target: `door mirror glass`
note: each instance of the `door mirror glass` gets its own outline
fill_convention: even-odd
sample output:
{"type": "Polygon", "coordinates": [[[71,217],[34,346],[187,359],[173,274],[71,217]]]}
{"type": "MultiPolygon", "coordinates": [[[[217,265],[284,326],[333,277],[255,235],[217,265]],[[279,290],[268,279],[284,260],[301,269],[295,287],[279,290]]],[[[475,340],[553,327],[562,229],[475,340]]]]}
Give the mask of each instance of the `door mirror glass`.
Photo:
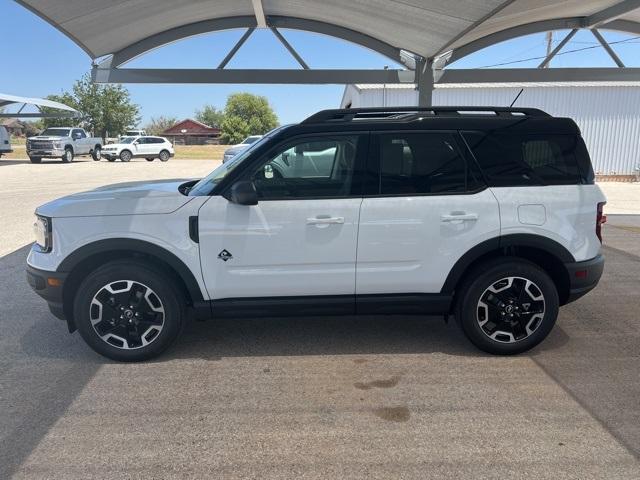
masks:
{"type": "Polygon", "coordinates": [[[230,195],[226,198],[233,203],[241,205],[258,205],[258,197],[253,181],[242,180],[233,184],[230,190],[230,195]]]}

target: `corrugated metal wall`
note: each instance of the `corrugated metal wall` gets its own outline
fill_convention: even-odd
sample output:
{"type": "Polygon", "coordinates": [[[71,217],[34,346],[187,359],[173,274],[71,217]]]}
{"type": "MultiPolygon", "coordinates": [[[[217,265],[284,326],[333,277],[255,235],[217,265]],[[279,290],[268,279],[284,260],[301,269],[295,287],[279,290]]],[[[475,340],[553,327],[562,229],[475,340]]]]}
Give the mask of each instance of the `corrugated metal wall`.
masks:
{"type": "MultiPolygon", "coordinates": [[[[589,150],[596,173],[606,175],[633,175],[635,169],[640,167],[640,87],[632,86],[555,86],[551,87],[526,87],[515,105],[540,108],[555,116],[567,116],[573,118],[579,126],[589,150]]],[[[509,105],[519,92],[520,88],[441,88],[434,91],[434,105],[456,105],[501,106],[509,105]]],[[[383,104],[383,93],[381,89],[364,89],[359,91],[350,85],[345,93],[345,101],[349,96],[353,107],[379,106],[383,104]]],[[[388,88],[384,94],[386,98],[386,105],[415,105],[417,101],[417,94],[414,90],[388,88]]]]}

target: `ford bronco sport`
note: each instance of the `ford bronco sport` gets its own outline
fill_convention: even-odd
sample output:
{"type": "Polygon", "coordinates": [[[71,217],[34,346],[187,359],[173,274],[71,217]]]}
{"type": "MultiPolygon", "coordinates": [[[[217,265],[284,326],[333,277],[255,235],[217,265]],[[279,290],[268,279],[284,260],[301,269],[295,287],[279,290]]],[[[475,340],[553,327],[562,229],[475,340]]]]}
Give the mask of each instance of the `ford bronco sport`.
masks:
{"type": "Polygon", "coordinates": [[[453,315],[472,344],[493,354],[515,354],[533,348],[549,334],[556,320],[559,307],[582,296],[597,285],[605,262],[600,254],[604,196],[595,184],[591,162],[577,126],[571,119],[553,117],[533,108],[405,107],[321,111],[296,125],[277,128],[201,180],[125,183],[73,195],[41,206],[36,211],[36,241],[28,256],[27,276],[32,287],[48,302],[50,309],[100,354],[120,361],[138,361],[157,356],[176,340],[187,317],[386,314],[453,315]]]}

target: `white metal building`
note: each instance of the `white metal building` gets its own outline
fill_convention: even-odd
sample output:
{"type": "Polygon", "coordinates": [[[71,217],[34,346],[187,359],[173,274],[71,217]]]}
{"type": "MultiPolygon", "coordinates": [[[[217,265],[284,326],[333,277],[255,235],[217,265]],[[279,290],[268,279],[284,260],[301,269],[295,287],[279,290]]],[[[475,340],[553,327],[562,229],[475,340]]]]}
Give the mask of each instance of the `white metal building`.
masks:
{"type": "MultiPolygon", "coordinates": [[[[555,116],[571,117],[577,122],[590,152],[596,173],[605,176],[623,176],[634,179],[640,167],[640,82],[607,82],[581,83],[562,83],[500,84],[458,84],[436,85],[433,100],[434,105],[508,106],[517,96],[521,88],[525,88],[517,101],[515,106],[539,108],[555,116]]],[[[418,93],[412,85],[400,85],[359,84],[346,86],[341,103],[342,108],[413,105],[417,105],[418,93]]]]}

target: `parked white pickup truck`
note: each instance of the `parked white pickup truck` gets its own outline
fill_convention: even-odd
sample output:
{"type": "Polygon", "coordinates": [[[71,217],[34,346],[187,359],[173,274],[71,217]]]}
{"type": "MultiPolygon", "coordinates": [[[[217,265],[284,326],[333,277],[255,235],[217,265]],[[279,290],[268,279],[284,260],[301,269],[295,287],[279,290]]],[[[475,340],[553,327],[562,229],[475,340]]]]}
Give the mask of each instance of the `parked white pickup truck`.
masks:
{"type": "Polygon", "coordinates": [[[64,127],[53,127],[45,130],[38,136],[28,138],[26,146],[28,155],[32,163],[40,163],[43,158],[61,158],[64,163],[72,162],[75,156],[82,156],[91,155],[93,159],[97,161],[101,159],[102,143],[102,139],[94,137],[89,137],[85,130],[80,128],[64,127]]]}

